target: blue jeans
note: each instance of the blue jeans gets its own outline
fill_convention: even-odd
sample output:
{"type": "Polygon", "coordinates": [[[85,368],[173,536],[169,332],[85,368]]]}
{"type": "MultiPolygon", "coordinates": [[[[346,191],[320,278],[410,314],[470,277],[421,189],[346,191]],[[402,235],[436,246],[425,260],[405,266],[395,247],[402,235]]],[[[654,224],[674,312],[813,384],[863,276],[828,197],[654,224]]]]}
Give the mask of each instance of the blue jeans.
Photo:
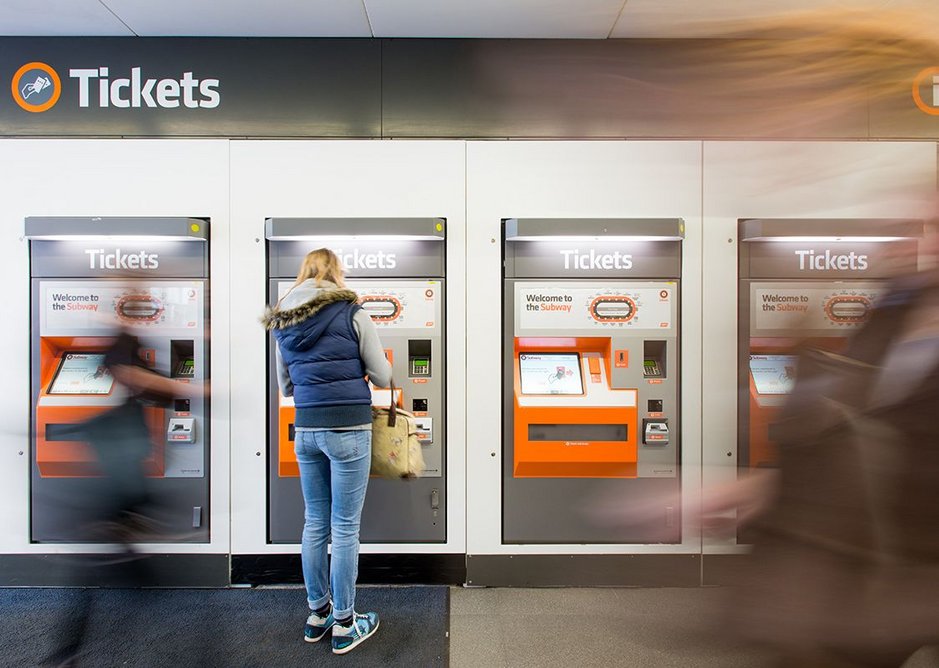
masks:
{"type": "Polygon", "coordinates": [[[305,504],[305,521],[302,536],[302,566],[310,610],[323,607],[332,598],[335,617],[349,617],[353,613],[358,564],[360,519],[369,478],[371,458],[371,430],[312,431],[298,428],[296,432],[295,450],[299,466],[301,486],[305,504]],[[328,560],[327,545],[332,534],[332,563],[328,560]]]}

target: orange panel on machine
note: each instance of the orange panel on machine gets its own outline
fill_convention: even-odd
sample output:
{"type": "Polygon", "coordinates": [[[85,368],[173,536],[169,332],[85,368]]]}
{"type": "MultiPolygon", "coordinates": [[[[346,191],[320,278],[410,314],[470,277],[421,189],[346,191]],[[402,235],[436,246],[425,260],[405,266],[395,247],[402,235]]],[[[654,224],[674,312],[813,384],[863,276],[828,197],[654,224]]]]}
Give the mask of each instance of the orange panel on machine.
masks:
{"type": "Polygon", "coordinates": [[[77,425],[112,408],[111,406],[86,407],[62,406],[40,407],[37,411],[36,438],[36,461],[41,477],[90,477],[100,475],[95,454],[89,445],[82,441],[46,441],[46,425],[64,424],[77,425]]]}
{"type": "Polygon", "coordinates": [[[638,454],[636,435],[637,411],[636,407],[596,407],[588,408],[520,407],[516,402],[514,474],[518,477],[593,477],[626,478],[636,477],[638,454]],[[627,441],[529,441],[528,430],[530,424],[627,425],[627,441]]]}
{"type": "Polygon", "coordinates": [[[584,404],[585,395],[572,396],[572,406],[525,406],[520,404],[521,393],[518,354],[524,352],[598,353],[600,357],[594,356],[587,357],[587,372],[584,381],[585,394],[589,396],[589,386],[599,374],[601,357],[609,383],[611,363],[611,340],[607,337],[557,338],[523,338],[515,340],[514,383],[514,453],[513,472],[516,477],[613,478],[634,478],[637,474],[638,448],[638,406],[592,406],[584,404]],[[625,441],[576,440],[534,441],[529,440],[529,426],[539,424],[566,425],[625,425],[627,432],[625,441]]]}
{"type": "Polygon", "coordinates": [[[278,476],[283,477],[299,477],[299,469],[294,448],[294,442],[290,438],[290,427],[295,421],[295,407],[290,405],[281,405],[278,412],[279,425],[278,430],[278,476]]]}
{"type": "MultiPolygon", "coordinates": [[[[83,406],[43,405],[42,399],[49,396],[47,391],[61,362],[61,357],[66,351],[103,352],[112,344],[113,337],[42,337],[40,341],[40,366],[41,388],[39,404],[36,409],[36,463],[41,477],[93,477],[101,475],[93,449],[87,443],[77,440],[46,440],[47,425],[77,425],[116,407],[113,403],[83,406]]],[[[144,461],[146,475],[153,477],[162,477],[165,469],[164,449],[165,445],[165,429],[164,409],[159,407],[144,407],[144,415],[153,448],[151,455],[144,461]]]]}
{"type": "MultiPolygon", "coordinates": [[[[100,475],[95,454],[90,446],[83,441],[59,440],[50,441],[46,439],[46,429],[49,424],[77,425],[116,407],[112,406],[42,406],[37,412],[36,459],[41,477],[94,477],[100,475]]],[[[163,477],[165,468],[165,457],[164,410],[158,407],[145,407],[144,414],[153,450],[143,463],[146,475],[153,477],[163,477]]]]}

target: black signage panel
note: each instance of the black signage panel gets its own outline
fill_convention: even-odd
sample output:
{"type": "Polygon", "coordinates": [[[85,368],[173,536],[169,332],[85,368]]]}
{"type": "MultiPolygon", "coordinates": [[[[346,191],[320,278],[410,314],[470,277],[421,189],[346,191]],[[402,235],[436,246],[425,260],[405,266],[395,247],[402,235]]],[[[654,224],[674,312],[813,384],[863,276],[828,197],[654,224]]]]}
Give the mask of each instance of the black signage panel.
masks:
{"type": "Polygon", "coordinates": [[[520,278],[541,278],[556,277],[589,278],[601,277],[618,278],[681,278],[681,242],[677,240],[663,241],[610,240],[604,241],[595,241],[585,237],[561,241],[510,241],[506,243],[505,277],[520,278]]]}
{"type": "Polygon", "coordinates": [[[871,100],[867,80],[837,63],[806,72],[801,61],[777,45],[781,40],[715,39],[514,40],[504,39],[150,38],[0,37],[0,136],[413,137],[509,137],[582,138],[663,137],[760,137],[781,138],[936,137],[939,112],[935,67],[930,54],[907,54],[896,69],[896,82],[871,100]],[[766,73],[788,73],[785,81],[766,73]]]}
{"type": "Polygon", "coordinates": [[[379,41],[362,39],[146,38],[0,38],[0,135],[191,136],[267,136],[372,137],[381,134],[381,49],[379,41]]]}
{"type": "Polygon", "coordinates": [[[742,267],[744,278],[846,279],[887,278],[916,271],[917,261],[917,241],[912,239],[890,241],[787,241],[745,242],[748,253],[748,265],[742,267]]]}
{"type": "Polygon", "coordinates": [[[757,41],[734,39],[620,39],[596,40],[506,39],[387,39],[383,53],[383,134],[392,137],[679,137],[868,137],[867,104],[832,104],[833,91],[842,92],[846,99],[866,99],[866,87],[840,68],[819,68],[814,77],[791,75],[806,68],[789,54],[757,41]],[[785,87],[787,95],[781,100],[779,80],[771,73],[790,72],[785,87]]]}
{"type": "Polygon", "coordinates": [[[285,241],[269,240],[269,275],[273,278],[295,278],[305,257],[310,251],[324,247],[332,250],[341,258],[346,276],[352,278],[397,277],[444,278],[445,258],[445,243],[441,241],[384,239],[380,240],[358,239],[334,239],[320,238],[313,240],[285,241]]]}
{"type": "Polygon", "coordinates": [[[30,241],[31,276],[45,278],[68,277],[121,278],[136,277],[185,278],[204,278],[208,276],[207,242],[202,241],[129,239],[116,241],[94,239],[70,241],[36,240],[30,241]]]}

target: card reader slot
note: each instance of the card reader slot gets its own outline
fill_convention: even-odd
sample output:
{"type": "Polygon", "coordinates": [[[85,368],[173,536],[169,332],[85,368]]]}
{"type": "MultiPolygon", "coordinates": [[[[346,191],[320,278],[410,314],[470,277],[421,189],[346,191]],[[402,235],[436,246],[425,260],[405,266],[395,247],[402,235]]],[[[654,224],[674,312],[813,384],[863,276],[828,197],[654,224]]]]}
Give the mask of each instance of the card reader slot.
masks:
{"type": "Polygon", "coordinates": [[[643,378],[667,378],[666,366],[667,342],[663,340],[647,340],[643,342],[643,378]]]}

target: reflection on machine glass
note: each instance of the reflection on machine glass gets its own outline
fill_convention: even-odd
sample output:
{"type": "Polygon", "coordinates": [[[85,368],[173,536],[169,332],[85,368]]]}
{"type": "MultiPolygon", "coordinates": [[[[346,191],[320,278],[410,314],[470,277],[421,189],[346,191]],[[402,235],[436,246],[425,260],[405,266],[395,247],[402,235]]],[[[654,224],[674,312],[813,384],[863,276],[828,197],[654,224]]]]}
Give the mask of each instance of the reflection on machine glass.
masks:
{"type": "Polygon", "coordinates": [[[68,352],[63,355],[55,377],[47,394],[60,394],[64,395],[79,394],[108,394],[111,390],[113,379],[110,372],[104,364],[105,353],[78,353],[68,352]]]}
{"type": "Polygon", "coordinates": [[[794,386],[796,370],[796,356],[790,355],[750,355],[750,369],[756,389],[759,394],[774,395],[790,394],[794,386]]]}
{"type": "Polygon", "coordinates": [[[543,394],[576,395],[584,394],[581,371],[580,356],[576,353],[520,353],[519,362],[521,389],[522,394],[543,394]]]}

